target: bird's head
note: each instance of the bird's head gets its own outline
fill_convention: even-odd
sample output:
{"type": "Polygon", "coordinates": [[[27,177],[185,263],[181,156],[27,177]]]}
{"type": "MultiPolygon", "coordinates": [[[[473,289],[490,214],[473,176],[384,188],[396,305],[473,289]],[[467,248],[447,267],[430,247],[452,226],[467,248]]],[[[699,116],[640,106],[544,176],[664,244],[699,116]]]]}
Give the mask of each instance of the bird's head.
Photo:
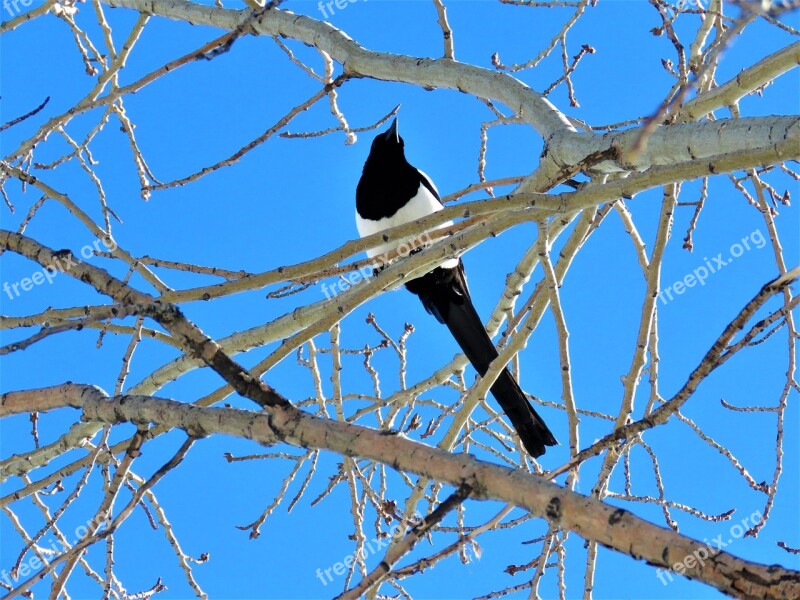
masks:
{"type": "Polygon", "coordinates": [[[387,162],[400,161],[405,164],[404,149],[404,142],[399,134],[397,117],[395,118],[388,130],[377,135],[373,140],[368,159],[368,162],[387,162]]]}

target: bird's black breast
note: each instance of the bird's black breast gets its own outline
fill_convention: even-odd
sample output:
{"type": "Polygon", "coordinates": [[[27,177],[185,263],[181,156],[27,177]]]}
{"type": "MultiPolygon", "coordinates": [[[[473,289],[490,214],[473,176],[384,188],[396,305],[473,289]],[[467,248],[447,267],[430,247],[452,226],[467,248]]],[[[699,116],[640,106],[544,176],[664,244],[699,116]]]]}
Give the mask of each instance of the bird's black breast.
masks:
{"type": "Polygon", "coordinates": [[[364,219],[377,220],[392,216],[416,195],[424,179],[416,169],[407,163],[391,167],[381,162],[372,165],[368,160],[356,191],[356,206],[358,214],[364,219]]]}

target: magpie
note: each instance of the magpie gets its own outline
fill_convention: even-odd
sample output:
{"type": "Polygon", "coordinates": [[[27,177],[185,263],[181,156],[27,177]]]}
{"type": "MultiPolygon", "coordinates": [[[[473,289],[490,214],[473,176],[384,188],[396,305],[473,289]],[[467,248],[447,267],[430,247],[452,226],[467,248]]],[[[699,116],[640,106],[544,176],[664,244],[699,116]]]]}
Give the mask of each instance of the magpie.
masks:
{"type": "MultiPolygon", "coordinates": [[[[388,130],[374,137],[356,192],[356,222],[359,234],[362,237],[421,218],[443,209],[439,194],[430,178],[407,161],[404,151],[404,142],[400,135],[396,118],[388,130]]],[[[418,296],[426,310],[440,322],[446,325],[476,371],[483,377],[498,354],[471,300],[463,265],[460,257],[446,260],[421,277],[408,281],[405,285],[408,291],[418,296]]],[[[491,392],[513,425],[528,453],[535,457],[545,454],[545,446],[552,446],[558,443],[542,419],[536,412],[512,374],[505,368],[491,388],[491,392]]],[[[399,244],[389,242],[367,252],[371,258],[392,249],[399,244]]],[[[447,222],[442,227],[450,226],[453,222],[447,222]]]]}

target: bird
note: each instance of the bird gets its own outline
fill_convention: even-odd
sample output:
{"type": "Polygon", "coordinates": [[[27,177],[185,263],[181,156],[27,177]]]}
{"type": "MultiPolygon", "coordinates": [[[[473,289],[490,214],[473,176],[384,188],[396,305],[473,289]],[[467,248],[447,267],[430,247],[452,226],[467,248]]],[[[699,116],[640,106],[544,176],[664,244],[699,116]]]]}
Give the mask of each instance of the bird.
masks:
{"type": "MultiPolygon", "coordinates": [[[[439,193],[431,179],[422,171],[411,165],[405,157],[404,140],[399,134],[398,121],[395,117],[389,129],[374,138],[356,190],[356,225],[361,238],[429,215],[443,209],[439,193]]],[[[405,283],[406,290],[419,297],[426,311],[446,326],[476,371],[483,377],[498,354],[471,299],[462,260],[458,258],[447,258],[424,275],[405,283]]],[[[532,405],[506,366],[491,387],[491,392],[519,436],[526,451],[534,458],[544,454],[547,446],[558,445],[557,440],[532,405]]],[[[397,241],[385,243],[368,251],[368,256],[372,258],[398,245],[397,241]]],[[[453,223],[449,221],[439,227],[447,227],[453,223]]]]}

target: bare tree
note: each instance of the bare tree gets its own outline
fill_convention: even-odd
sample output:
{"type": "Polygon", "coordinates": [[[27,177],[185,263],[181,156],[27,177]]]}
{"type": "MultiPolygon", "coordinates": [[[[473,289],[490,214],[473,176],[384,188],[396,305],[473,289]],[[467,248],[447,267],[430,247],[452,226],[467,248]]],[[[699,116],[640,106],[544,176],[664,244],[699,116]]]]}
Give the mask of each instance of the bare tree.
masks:
{"type": "MultiPolygon", "coordinates": [[[[185,550],[155,487],[165,476],[181,477],[181,465],[198,439],[232,436],[277,448],[261,455],[225,455],[229,462],[258,459],[292,465],[259,517],[243,528],[254,539],[279,505],[293,509],[319,480],[325,487],[316,502],[342,487],[351,498],[331,519],[353,519],[341,598],[394,593],[408,598],[407,582],[451,555],[467,562],[482,538],[538,520],[547,530],[508,569],[517,583],[485,595],[537,594],[542,581],[553,580],[562,598],[579,594],[566,586],[568,552],[582,557],[583,596],[589,598],[603,569],[599,546],[651,564],[664,577],[686,576],[735,597],[799,598],[800,571],[752,562],[679,532],[677,512],[709,524],[730,520],[741,502],[731,497],[729,511],[713,515],[670,494],[650,438],[665,429],[688,428],[709,455],[693,457],[698,478],[720,454],[745,491],[757,493],[763,508],[739,527],[740,535],[757,536],[778,501],[796,507],[792,489],[779,490],[787,410],[799,390],[795,371],[798,334],[792,313],[798,302],[790,287],[800,270],[785,261],[784,247],[797,247],[797,223],[778,222],[790,199],[781,182],[800,178],[790,163],[800,158],[800,116],[745,116],[741,106],[800,63],[800,43],[787,18],[800,2],[649,1],[658,35],[669,41],[674,53],[661,62],[673,82],[652,114],[613,125],[591,126],[569,117],[547,97],[562,89],[572,106],[578,105],[575,75],[595,50],[587,43],[576,49],[568,39],[577,23],[599,8],[597,0],[555,1],[501,0],[503,12],[564,10],[563,24],[532,59],[511,66],[496,53],[485,67],[461,61],[443,0],[434,0],[429,16],[441,29],[442,57],[424,58],[367,49],[325,20],[292,12],[275,1],[234,9],[175,0],[53,1],[34,7],[7,1],[0,34],[22,36],[39,22],[56,20],[70,29],[86,72],[83,98],[49,115],[48,98],[0,126],[6,137],[24,130],[0,161],[2,188],[10,226],[0,230],[3,261],[26,259],[31,277],[4,282],[1,354],[33,369],[57,359],[49,344],[57,336],[97,337],[96,354],[120,365],[90,380],[65,381],[3,393],[0,414],[9,428],[31,428],[27,447],[4,447],[1,468],[4,547],[16,532],[16,561],[0,577],[9,598],[49,589],[50,598],[64,597],[82,572],[106,598],[147,598],[177,584],[160,578],[148,589],[130,593],[117,574],[122,554],[117,543],[120,527],[140,510],[160,530],[196,596],[207,597],[196,564],[210,560],[185,550]],[[479,199],[452,203],[436,215],[329,250],[314,259],[285,267],[276,249],[273,269],[260,272],[194,264],[180,258],[143,256],[120,241],[125,203],[105,190],[136,179],[142,200],[209,180],[225,170],[254,168],[242,158],[268,142],[343,134],[347,145],[386,122],[396,109],[356,128],[341,107],[341,94],[356,81],[400,82],[428,90],[455,90],[481,102],[491,116],[480,125],[477,181],[443,198],[448,203],[477,192],[479,199]],[[198,151],[206,166],[166,181],[138,139],[132,102],[189,65],[217,60],[252,38],[278,48],[315,90],[229,157],[216,148],[198,151]],[[535,223],[537,238],[518,254],[486,328],[499,339],[500,356],[483,379],[467,384],[463,355],[441,365],[420,381],[407,381],[409,325],[394,334],[370,314],[367,333],[356,348],[342,342],[342,326],[353,326],[352,313],[371,299],[502,232],[535,223]],[[750,300],[726,315],[723,329],[671,395],[659,376],[672,357],[660,356],[659,307],[715,270],[709,261],[669,288],[662,275],[678,209],[692,212],[682,245],[690,253],[698,235],[726,231],[726,222],[697,225],[709,201],[709,187],[724,184],[735,190],[774,255],[774,268],[763,272],[750,300]],[[620,395],[604,399],[607,414],[586,407],[578,394],[562,283],[587,242],[611,218],[620,221],[632,244],[645,289],[628,294],[639,314],[620,395]],[[563,416],[558,428],[570,459],[548,469],[529,457],[485,395],[507,363],[519,370],[522,351],[546,314],[555,324],[562,401],[535,400],[563,416]],[[753,352],[763,347],[786,376],[747,407],[722,401],[724,410],[769,416],[774,429],[750,434],[774,448],[774,464],[755,464],[707,431],[714,418],[691,418],[684,409],[697,401],[697,389],[735,356],[753,352]],[[486,176],[488,134],[505,125],[533,127],[544,150],[534,171],[496,179],[486,176]],[[293,306],[268,322],[220,337],[206,335],[207,324],[185,316],[191,302],[205,301],[203,314],[225,315],[231,296],[251,292],[250,311],[259,314],[265,288],[270,301],[288,297],[293,306]],[[158,67],[135,64],[136,52],[156,22],[182,36],[188,22],[212,40],[179,55],[165,46],[158,67]],[[745,43],[751,27],[767,28],[787,44],[726,80],[717,74],[734,42],[745,43]],[[375,276],[356,277],[374,263],[359,257],[367,249],[452,222],[418,253],[393,251],[375,276]],[[627,207],[638,193],[661,189],[660,216],[650,235],[627,207]],[[319,131],[291,132],[288,127],[310,108],[325,104],[334,125],[319,131]],[[179,448],[154,469],[139,458],[158,438],[179,439],[179,448]],[[542,93],[519,79],[544,64],[556,62],[561,73],[542,93]],[[48,308],[15,315],[22,293],[47,282],[48,308]],[[118,125],[114,146],[127,154],[106,171],[93,152],[118,125]],[[163,388],[200,370],[214,375],[172,397],[163,388]],[[58,230],[25,235],[55,205],[62,209],[58,230]],[[506,505],[489,519],[476,520],[469,509],[482,500],[498,500],[506,505]],[[294,376],[313,381],[314,396],[299,399],[286,392],[294,376]],[[377,358],[389,355],[397,370],[396,392],[383,394],[391,375],[377,358]],[[324,299],[302,293],[320,282],[342,291],[324,299]],[[62,240],[89,233],[94,243],[57,250],[62,240]],[[277,377],[276,365],[291,355],[298,358],[291,376],[277,377]],[[409,558],[416,544],[427,537],[441,547],[409,558]],[[136,383],[130,381],[135,362],[156,363],[136,383]],[[86,524],[77,539],[67,529],[77,510],[86,524]],[[379,560],[371,560],[371,537],[387,541],[379,560]],[[649,504],[661,510],[666,527],[646,517],[649,504]],[[368,394],[350,379],[355,371],[372,383],[368,394]],[[579,474],[593,483],[590,495],[577,492],[579,474]],[[319,466],[326,452],[341,457],[335,468],[319,466]],[[111,24],[110,7],[124,12],[126,25],[111,24]],[[126,341],[122,358],[107,341],[112,336],[126,341]],[[755,468],[772,472],[763,483],[751,476],[755,468]],[[642,492],[642,481],[655,482],[656,495],[642,492]],[[699,196],[685,190],[692,180],[700,181],[699,196]],[[611,481],[613,471],[624,471],[623,485],[611,481]],[[600,423],[605,435],[586,443],[600,423]],[[255,350],[270,343],[270,351],[261,360],[255,350]],[[567,544],[578,535],[586,547],[567,544]]],[[[795,530],[782,545],[789,561],[798,553],[795,530]]],[[[133,233],[147,244],[148,230],[133,233]]]]}

